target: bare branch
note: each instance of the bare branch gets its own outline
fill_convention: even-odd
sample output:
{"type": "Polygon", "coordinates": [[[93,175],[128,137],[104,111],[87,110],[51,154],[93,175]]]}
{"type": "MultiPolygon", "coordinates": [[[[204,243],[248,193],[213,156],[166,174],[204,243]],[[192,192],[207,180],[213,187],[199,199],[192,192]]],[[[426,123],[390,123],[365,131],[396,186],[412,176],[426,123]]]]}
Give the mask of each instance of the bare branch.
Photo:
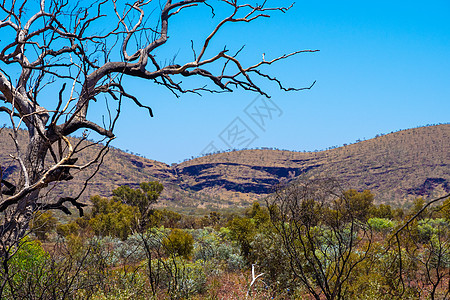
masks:
{"type": "Polygon", "coordinates": [[[391,237],[389,240],[390,242],[394,236],[399,236],[397,235],[407,227],[415,220],[431,205],[435,203],[450,197],[450,193],[449,193],[445,195],[429,201],[414,215],[411,217],[398,229],[396,231],[391,237]]]}
{"type": "MultiPolygon", "coordinates": [[[[107,151],[107,147],[114,136],[114,128],[121,112],[123,98],[129,98],[136,106],[146,109],[152,117],[154,112],[145,102],[135,96],[126,88],[124,78],[142,78],[163,86],[170,90],[174,95],[231,92],[237,87],[269,97],[269,92],[257,84],[256,77],[272,82],[284,91],[297,91],[311,88],[284,87],[276,77],[268,75],[262,68],[301,53],[318,51],[314,50],[297,51],[266,61],[264,55],[261,61],[247,67],[236,57],[244,51],[242,46],[233,56],[226,48],[212,53],[211,46],[220,30],[229,23],[246,23],[268,17],[273,13],[285,13],[290,7],[266,7],[266,0],[259,5],[241,4],[234,0],[219,0],[228,10],[228,17],[216,20],[215,7],[206,0],[164,0],[160,2],[148,0],[135,0],[129,3],[103,0],[89,2],[86,7],[81,7],[81,2],[40,0],[39,5],[31,1],[13,2],[0,1],[0,34],[2,38],[0,49],[0,100],[6,103],[0,110],[10,116],[16,150],[13,156],[20,166],[19,180],[13,193],[11,188],[0,200],[0,213],[12,208],[0,229],[0,250],[12,236],[23,236],[35,210],[58,209],[68,213],[65,203],[73,203],[81,212],[82,206],[78,196],[65,195],[55,202],[43,203],[39,201],[39,191],[51,184],[71,179],[70,170],[82,170],[96,166],[96,173],[107,151]],[[158,62],[172,56],[161,47],[168,41],[171,21],[184,14],[199,8],[201,3],[211,10],[213,28],[210,34],[199,42],[191,41],[191,46],[184,50],[193,52],[193,61],[182,61],[176,57],[171,59],[169,65],[158,62]],[[74,148],[66,137],[80,130],[89,130],[100,135],[99,141],[107,140],[105,147],[101,147],[94,158],[86,163],[76,164],[76,154],[88,148],[77,144],[74,148]],[[89,113],[91,102],[103,97],[107,100],[104,109],[110,121],[94,122],[89,113]],[[19,147],[18,129],[24,127],[28,130],[28,141],[26,150],[19,147]],[[185,77],[206,79],[207,83],[188,86],[181,80],[185,77]],[[116,15],[115,21],[107,18],[112,13],[116,15]],[[110,107],[112,103],[115,107],[115,113],[110,107]],[[70,91],[65,88],[71,83],[70,91]]],[[[86,189],[88,179],[84,184],[82,192],[86,189]]],[[[2,189],[7,188],[7,184],[3,183],[2,189]]]]}

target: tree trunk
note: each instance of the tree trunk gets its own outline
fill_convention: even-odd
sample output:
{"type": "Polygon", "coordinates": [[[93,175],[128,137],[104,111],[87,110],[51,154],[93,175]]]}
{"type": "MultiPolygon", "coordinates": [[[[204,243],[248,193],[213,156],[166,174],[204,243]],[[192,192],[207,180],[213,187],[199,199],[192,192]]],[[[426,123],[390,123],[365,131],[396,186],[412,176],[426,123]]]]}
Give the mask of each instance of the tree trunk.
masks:
{"type": "MultiPolygon", "coordinates": [[[[37,203],[39,196],[39,188],[26,195],[21,199],[17,203],[6,210],[3,224],[0,228],[1,237],[0,254],[3,256],[26,235],[29,228],[29,224],[32,219],[33,215],[37,208],[37,203]]],[[[36,134],[36,130],[29,130],[29,143],[24,158],[23,163],[25,170],[21,168],[19,184],[17,188],[18,192],[28,185],[32,185],[40,179],[45,169],[45,158],[49,147],[47,141],[41,135],[36,134]]]]}

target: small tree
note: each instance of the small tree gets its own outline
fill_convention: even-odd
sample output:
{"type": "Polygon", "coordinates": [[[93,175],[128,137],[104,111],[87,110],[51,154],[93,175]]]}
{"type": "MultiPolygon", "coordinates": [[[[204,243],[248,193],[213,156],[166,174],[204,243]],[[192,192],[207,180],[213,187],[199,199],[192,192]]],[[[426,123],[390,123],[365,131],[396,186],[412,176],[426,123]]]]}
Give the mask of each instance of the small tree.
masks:
{"type": "Polygon", "coordinates": [[[86,226],[91,228],[96,235],[104,236],[108,235],[118,237],[124,240],[134,231],[143,232],[148,226],[155,225],[160,222],[162,213],[151,209],[152,205],[156,202],[163,189],[163,185],[156,181],[154,182],[142,182],[139,189],[133,189],[128,186],[121,186],[113,190],[114,197],[107,198],[96,195],[91,197],[91,201],[93,205],[91,213],[86,216],[66,225],[59,225],[57,229],[60,234],[65,236],[86,226]]]}
{"type": "Polygon", "coordinates": [[[236,217],[229,222],[228,226],[232,240],[236,241],[240,248],[242,256],[243,256],[248,260],[251,253],[252,247],[252,242],[256,234],[256,226],[254,220],[248,218],[242,217],[236,217]]]}
{"type": "Polygon", "coordinates": [[[96,234],[102,236],[106,236],[108,235],[117,237],[125,240],[132,232],[133,228],[136,228],[137,224],[137,220],[139,220],[140,216],[139,210],[135,207],[127,205],[113,199],[104,198],[97,195],[90,198],[93,204],[92,215],[89,220],[89,224],[96,234]]]}
{"type": "Polygon", "coordinates": [[[373,206],[374,195],[368,190],[364,190],[363,192],[359,192],[353,189],[349,189],[351,190],[343,191],[342,195],[338,201],[340,206],[345,206],[340,208],[341,211],[346,212],[351,214],[350,218],[355,218],[360,221],[364,222],[368,219],[371,209],[373,206]]]}
{"type": "Polygon", "coordinates": [[[47,236],[50,232],[56,228],[57,220],[53,215],[54,214],[50,211],[46,211],[48,212],[37,212],[32,220],[31,225],[31,230],[39,239],[43,241],[46,240],[47,236]]]}
{"type": "Polygon", "coordinates": [[[152,204],[156,203],[164,187],[161,183],[155,181],[151,182],[143,182],[139,184],[140,189],[133,189],[126,185],[119,187],[112,191],[114,196],[113,200],[122,202],[124,204],[135,207],[139,210],[140,216],[138,220],[139,222],[138,226],[142,229],[146,228],[150,220],[150,218],[153,213],[152,208],[152,204]]]}

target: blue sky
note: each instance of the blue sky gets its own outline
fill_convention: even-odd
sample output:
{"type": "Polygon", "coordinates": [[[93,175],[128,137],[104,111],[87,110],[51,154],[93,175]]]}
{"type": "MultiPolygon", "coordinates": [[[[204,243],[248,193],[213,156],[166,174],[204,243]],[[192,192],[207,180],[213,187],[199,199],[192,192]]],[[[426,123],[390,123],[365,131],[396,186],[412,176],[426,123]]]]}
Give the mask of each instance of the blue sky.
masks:
{"type": "MultiPolygon", "coordinates": [[[[244,111],[255,100],[256,94],[241,91],[219,95],[205,94],[201,96],[183,95],[179,100],[149,83],[141,82],[136,86],[145,85],[145,90],[136,90],[136,94],[154,109],[155,118],[147,118],[146,112],[130,106],[129,110],[122,118],[118,128],[116,146],[168,163],[175,162],[198,155],[212,142],[220,151],[229,148],[220,135],[235,125],[234,121],[245,123],[257,138],[249,140],[249,147],[274,147],[282,149],[311,151],[352,142],[358,139],[371,138],[378,134],[429,124],[449,122],[450,104],[450,1],[375,1],[299,1],[287,14],[275,14],[270,18],[247,24],[234,25],[226,29],[213,41],[215,46],[236,49],[245,44],[244,61],[253,62],[265,52],[267,58],[302,49],[320,49],[318,53],[300,55],[273,66],[269,71],[290,86],[303,87],[317,81],[312,90],[299,92],[280,92],[275,85],[264,81],[263,87],[269,92],[280,111],[273,111],[272,119],[268,118],[263,131],[244,111]]],[[[178,58],[189,49],[191,32],[201,28],[192,37],[199,40],[209,32],[206,24],[212,25],[210,18],[197,15],[193,21],[194,8],[174,22],[170,35],[173,40],[165,49],[178,52],[178,58]]]]}
{"type": "MultiPolygon", "coordinates": [[[[450,104],[450,1],[380,1],[297,1],[291,10],[285,14],[275,12],[270,19],[263,19],[247,24],[232,24],[222,30],[212,42],[212,49],[222,49],[225,45],[233,52],[246,45],[240,57],[244,64],[255,63],[264,52],[267,59],[301,49],[320,49],[319,53],[306,53],[281,62],[266,70],[289,86],[303,87],[317,81],[311,90],[296,92],[281,92],[272,82],[260,81],[261,86],[272,96],[262,127],[259,116],[250,114],[257,107],[264,114],[262,98],[256,98],[256,94],[240,90],[224,94],[183,95],[177,99],[169,91],[144,80],[128,80],[128,90],[153,109],[154,118],[150,118],[147,111],[139,108],[130,103],[125,106],[116,131],[117,138],[112,145],[168,164],[198,155],[212,143],[216,149],[223,150],[236,145],[249,148],[268,147],[300,151],[310,151],[353,142],[358,139],[371,138],[378,134],[429,124],[449,122],[450,104]],[[229,133],[238,128],[245,129],[248,133],[245,138],[233,141],[229,133]]],[[[170,26],[168,43],[159,49],[157,59],[163,61],[177,55],[175,62],[181,64],[192,59],[191,38],[198,48],[224,12],[218,9],[216,19],[212,19],[206,8],[190,8],[174,17],[170,26]]],[[[275,5],[288,5],[290,1],[268,1],[275,5]]],[[[91,116],[98,116],[106,112],[91,110],[91,116]]]]}

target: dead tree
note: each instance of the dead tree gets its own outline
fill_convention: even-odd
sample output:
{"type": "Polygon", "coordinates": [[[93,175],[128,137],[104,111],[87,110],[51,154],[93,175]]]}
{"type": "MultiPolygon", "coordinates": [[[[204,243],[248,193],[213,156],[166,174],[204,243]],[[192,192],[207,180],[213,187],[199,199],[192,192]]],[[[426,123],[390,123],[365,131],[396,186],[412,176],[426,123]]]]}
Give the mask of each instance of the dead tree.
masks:
{"type": "Polygon", "coordinates": [[[239,4],[237,0],[222,0],[216,1],[202,0],[162,1],[140,0],[128,3],[114,0],[80,1],[56,0],[27,1],[3,0],[0,4],[0,100],[6,104],[0,107],[0,112],[9,118],[13,132],[11,136],[17,148],[11,155],[20,169],[19,178],[13,188],[2,180],[0,211],[3,215],[3,223],[0,227],[1,251],[25,235],[32,214],[37,210],[58,209],[68,213],[67,204],[72,204],[82,212],[83,204],[79,202],[79,195],[55,199],[51,202],[41,203],[39,199],[40,191],[50,184],[73,178],[69,171],[88,168],[102,160],[107,148],[100,150],[97,157],[87,164],[76,164],[77,154],[84,149],[80,144],[73,145],[67,136],[85,130],[95,133],[103,138],[103,142],[106,147],[114,137],[114,128],[121,109],[122,100],[128,99],[153,114],[151,109],[127,91],[122,79],[128,77],[145,79],[167,88],[177,96],[183,93],[230,92],[239,88],[269,96],[255,81],[257,77],[272,82],[284,91],[297,91],[302,89],[284,87],[278,79],[265,73],[263,67],[298,54],[318,50],[301,50],[269,59],[263,55],[261,60],[254,65],[246,66],[237,58],[242,48],[232,53],[226,47],[214,53],[210,46],[218,32],[228,23],[246,23],[269,17],[272,13],[284,13],[292,7],[269,7],[266,0],[257,4],[247,3],[239,4]],[[186,49],[194,55],[191,61],[175,63],[176,57],[168,64],[162,64],[154,52],[163,53],[163,46],[169,38],[169,25],[171,20],[181,14],[196,13],[202,5],[207,8],[215,25],[211,33],[196,48],[193,43],[186,49]],[[106,99],[104,114],[110,118],[99,123],[88,117],[89,107],[99,98],[106,99]],[[24,150],[18,142],[18,128],[26,128],[28,135],[28,145],[24,150]],[[185,87],[181,81],[183,77],[202,78],[196,87],[185,87]],[[215,17],[219,10],[222,14],[226,10],[230,15],[221,19],[215,17]]]}

